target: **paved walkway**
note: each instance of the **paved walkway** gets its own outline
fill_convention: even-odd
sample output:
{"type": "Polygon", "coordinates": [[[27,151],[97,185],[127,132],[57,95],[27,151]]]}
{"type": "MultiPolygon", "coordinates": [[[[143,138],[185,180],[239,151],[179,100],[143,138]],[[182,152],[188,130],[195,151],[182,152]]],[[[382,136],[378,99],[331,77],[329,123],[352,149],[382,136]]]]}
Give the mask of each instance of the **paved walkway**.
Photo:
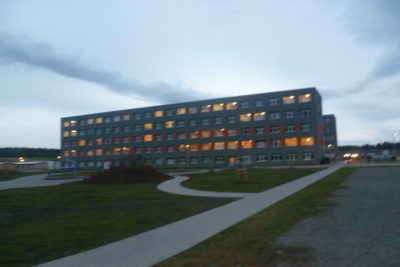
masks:
{"type": "Polygon", "coordinates": [[[157,189],[164,192],[173,194],[193,196],[208,197],[231,198],[240,198],[247,197],[256,193],[244,193],[224,192],[204,191],[191,189],[181,186],[181,183],[189,179],[189,177],[183,176],[175,176],[175,178],[161,183],[157,187],[157,189]]]}
{"type": "Polygon", "coordinates": [[[47,174],[40,174],[36,175],[33,175],[19,178],[12,180],[4,181],[0,182],[0,190],[19,188],[37,187],[52,186],[82,180],[82,178],[74,179],[70,179],[48,180],[44,180],[47,176],[47,174]]]}
{"type": "Polygon", "coordinates": [[[257,213],[262,210],[328,175],[332,173],[344,165],[338,164],[329,168],[263,192],[252,195],[228,204],[179,221],[143,233],[126,239],[97,248],[41,265],[44,266],[133,266],[137,267],[144,266],[150,266],[179,253],[201,242],[223,230],[257,213]]]}

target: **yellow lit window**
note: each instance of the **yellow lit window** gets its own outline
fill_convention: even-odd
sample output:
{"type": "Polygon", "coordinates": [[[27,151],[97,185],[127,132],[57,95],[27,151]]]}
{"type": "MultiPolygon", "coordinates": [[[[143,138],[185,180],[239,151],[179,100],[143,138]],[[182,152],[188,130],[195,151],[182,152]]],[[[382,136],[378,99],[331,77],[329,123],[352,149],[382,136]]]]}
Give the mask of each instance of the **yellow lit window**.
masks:
{"type": "Polygon", "coordinates": [[[76,126],[76,121],[72,120],[71,122],[70,120],[70,125],[71,127],[76,126]]]}
{"type": "Polygon", "coordinates": [[[77,151],[75,150],[71,150],[71,156],[77,156],[77,151]]]}
{"type": "Polygon", "coordinates": [[[238,147],[238,141],[229,141],[231,142],[227,142],[227,148],[230,149],[237,149],[238,147]]]}
{"type": "Polygon", "coordinates": [[[285,96],[282,98],[283,102],[283,104],[291,104],[295,103],[295,96],[293,95],[289,96],[285,96]]]}
{"type": "Polygon", "coordinates": [[[195,112],[196,114],[198,110],[197,107],[190,107],[189,109],[189,113],[194,114],[195,112]]]}
{"type": "Polygon", "coordinates": [[[300,141],[301,146],[310,146],[314,145],[314,138],[312,137],[302,137],[300,141]]]}
{"type": "Polygon", "coordinates": [[[299,95],[299,103],[303,103],[310,102],[312,98],[311,94],[305,94],[303,95],[299,95]]]}
{"type": "Polygon", "coordinates": [[[153,141],[153,135],[144,135],[144,141],[153,141]]]}
{"type": "Polygon", "coordinates": [[[214,144],[214,149],[217,150],[224,150],[224,148],[225,142],[217,142],[215,143],[214,144]]]}
{"type": "Polygon", "coordinates": [[[224,108],[224,104],[222,103],[220,104],[214,104],[213,107],[213,111],[222,111],[224,108]]]}
{"type": "Polygon", "coordinates": [[[211,135],[211,131],[202,131],[201,133],[201,137],[204,138],[210,137],[211,135]]]}
{"type": "Polygon", "coordinates": [[[241,141],[241,147],[245,149],[248,149],[252,148],[253,142],[252,140],[247,140],[249,141],[241,141]]]}
{"type": "Polygon", "coordinates": [[[230,102],[226,104],[226,110],[233,110],[237,109],[237,102],[230,102]]]}
{"type": "Polygon", "coordinates": [[[193,138],[198,138],[199,136],[199,131],[195,131],[190,133],[190,138],[195,139],[193,138]]]}
{"type": "Polygon", "coordinates": [[[202,150],[211,150],[212,144],[213,143],[206,143],[202,144],[202,150]]]}
{"type": "Polygon", "coordinates": [[[240,117],[240,121],[251,121],[252,115],[251,113],[246,113],[248,114],[241,114],[240,117]]]}
{"type": "Polygon", "coordinates": [[[95,119],[95,121],[97,124],[102,123],[103,123],[103,118],[99,117],[95,119]]]}
{"type": "Polygon", "coordinates": [[[177,115],[181,115],[186,114],[186,108],[178,108],[177,111],[177,115]]]}
{"type": "Polygon", "coordinates": [[[204,105],[202,106],[201,107],[201,112],[210,112],[211,105],[204,105]]]}
{"type": "Polygon", "coordinates": [[[78,142],[78,146],[85,146],[86,144],[86,140],[79,140],[78,142]]]}
{"type": "Polygon", "coordinates": [[[63,133],[63,137],[68,137],[69,135],[69,131],[64,131],[63,133]]]}
{"type": "Polygon", "coordinates": [[[64,121],[66,122],[63,122],[63,127],[70,127],[70,123],[68,121],[64,121]]]}
{"type": "Polygon", "coordinates": [[[149,130],[153,129],[153,123],[146,123],[145,122],[144,127],[145,130],[149,130]]]}
{"type": "Polygon", "coordinates": [[[160,111],[155,111],[154,113],[154,117],[163,117],[164,113],[162,110],[158,110],[160,111]]]}
{"type": "Polygon", "coordinates": [[[285,138],[284,140],[285,146],[297,146],[298,144],[297,138],[295,137],[293,138],[285,138]]]}
{"type": "Polygon", "coordinates": [[[217,129],[219,130],[215,130],[215,135],[216,137],[220,137],[224,136],[225,129],[217,129]]]}
{"type": "Polygon", "coordinates": [[[73,130],[70,132],[70,136],[77,136],[77,130],[73,130]]]}
{"type": "Polygon", "coordinates": [[[129,154],[130,150],[128,147],[124,147],[122,148],[123,154],[127,155],[125,154],[129,154]]]}
{"type": "Polygon", "coordinates": [[[94,119],[87,119],[87,124],[93,124],[94,123],[94,119]]]}
{"type": "Polygon", "coordinates": [[[174,121],[166,121],[165,124],[165,128],[173,128],[174,126],[174,121]]]}
{"type": "Polygon", "coordinates": [[[263,112],[258,112],[260,113],[254,113],[254,120],[256,121],[265,120],[266,115],[265,114],[267,113],[263,112]]]}
{"type": "Polygon", "coordinates": [[[95,152],[96,156],[100,156],[103,155],[103,149],[96,149],[95,152]]]}
{"type": "Polygon", "coordinates": [[[114,148],[113,150],[113,154],[116,155],[120,155],[121,149],[122,148],[114,148]]]}
{"type": "Polygon", "coordinates": [[[101,145],[103,143],[103,139],[102,138],[98,138],[94,140],[94,143],[97,145],[101,145]]]}
{"type": "Polygon", "coordinates": [[[87,156],[93,156],[94,154],[95,153],[91,150],[87,151],[86,155],[87,153],[87,156]]]}

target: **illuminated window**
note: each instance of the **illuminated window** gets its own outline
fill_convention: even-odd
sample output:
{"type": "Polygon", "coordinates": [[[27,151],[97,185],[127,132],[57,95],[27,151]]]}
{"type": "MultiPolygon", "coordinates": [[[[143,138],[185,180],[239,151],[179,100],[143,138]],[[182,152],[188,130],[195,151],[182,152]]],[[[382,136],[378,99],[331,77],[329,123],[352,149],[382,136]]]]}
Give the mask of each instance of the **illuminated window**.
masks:
{"type": "Polygon", "coordinates": [[[190,107],[189,109],[189,113],[193,114],[198,112],[198,111],[197,107],[190,107]]]}
{"type": "Polygon", "coordinates": [[[244,149],[248,149],[252,148],[253,142],[252,140],[247,140],[249,141],[241,141],[241,147],[244,149]]]}
{"type": "Polygon", "coordinates": [[[94,143],[97,145],[101,145],[103,143],[103,139],[102,138],[98,138],[94,140],[94,143]]]}
{"type": "Polygon", "coordinates": [[[237,134],[237,130],[235,129],[229,129],[231,130],[227,130],[227,135],[230,136],[236,136],[237,134]]]}
{"type": "Polygon", "coordinates": [[[229,141],[231,142],[227,142],[227,149],[238,149],[238,146],[239,142],[237,141],[229,141]]]}
{"type": "Polygon", "coordinates": [[[224,150],[225,142],[218,142],[214,143],[214,149],[217,150],[224,150]]]}
{"type": "Polygon", "coordinates": [[[72,127],[76,126],[77,122],[77,121],[72,120],[71,122],[70,120],[70,126],[72,127]]]}
{"type": "Polygon", "coordinates": [[[63,133],[63,137],[68,137],[69,135],[69,131],[64,131],[63,133]]]}
{"type": "Polygon", "coordinates": [[[146,123],[145,122],[144,127],[145,130],[149,130],[153,129],[153,123],[146,123]]]}
{"type": "Polygon", "coordinates": [[[293,95],[289,96],[286,96],[282,97],[283,104],[294,104],[295,102],[295,96],[293,95]]]}
{"type": "Polygon", "coordinates": [[[302,137],[300,140],[300,145],[303,146],[310,146],[314,145],[314,138],[312,137],[302,137]]]}
{"type": "Polygon", "coordinates": [[[86,144],[86,140],[79,140],[78,142],[78,146],[85,146],[86,144]]]}
{"type": "Polygon", "coordinates": [[[201,107],[201,112],[210,112],[211,105],[204,105],[202,106],[201,107]]]}
{"type": "Polygon", "coordinates": [[[233,110],[237,109],[237,102],[230,102],[226,104],[226,110],[233,110]]]}
{"type": "Polygon", "coordinates": [[[202,138],[206,138],[211,136],[211,131],[202,131],[201,134],[202,138]]]}
{"type": "Polygon", "coordinates": [[[113,117],[113,121],[116,122],[120,121],[121,119],[122,118],[118,115],[114,116],[113,117]]]}
{"type": "Polygon", "coordinates": [[[265,120],[265,114],[267,113],[263,112],[258,112],[260,113],[254,113],[254,120],[256,121],[265,120]]]}
{"type": "Polygon", "coordinates": [[[71,156],[73,156],[73,157],[77,156],[77,151],[75,150],[71,150],[71,156]]]}
{"type": "Polygon", "coordinates": [[[312,98],[311,95],[312,94],[306,94],[302,95],[299,95],[298,100],[299,98],[299,103],[303,103],[310,102],[312,98]]]}
{"type": "Polygon", "coordinates": [[[64,157],[69,157],[70,154],[69,151],[64,151],[63,153],[64,157]]]}
{"type": "Polygon", "coordinates": [[[130,115],[128,114],[126,114],[122,116],[122,118],[125,122],[126,121],[130,120],[130,115]]]}
{"type": "Polygon", "coordinates": [[[116,155],[120,155],[121,151],[121,148],[114,148],[113,150],[113,154],[116,155]]]}
{"type": "Polygon", "coordinates": [[[178,148],[178,150],[182,152],[183,151],[189,151],[190,146],[189,145],[181,144],[180,144],[178,148]]]}
{"type": "Polygon", "coordinates": [[[285,146],[297,146],[298,144],[297,138],[295,137],[291,138],[285,138],[284,140],[285,146]]]}
{"type": "Polygon", "coordinates": [[[102,123],[103,123],[103,118],[99,117],[95,119],[95,121],[97,124],[102,123]]]}
{"type": "Polygon", "coordinates": [[[63,123],[63,127],[70,127],[70,122],[66,121],[64,122],[63,123]]]}
{"type": "Polygon", "coordinates": [[[199,136],[199,131],[195,131],[190,133],[190,138],[192,139],[200,137],[199,136]]]}
{"type": "Polygon", "coordinates": [[[218,129],[216,130],[215,131],[215,135],[216,137],[220,137],[224,136],[225,129],[218,129]]]}
{"type": "Polygon", "coordinates": [[[70,136],[77,136],[77,130],[73,130],[70,132],[70,136]]]}
{"type": "Polygon", "coordinates": [[[213,107],[213,111],[222,111],[224,108],[224,104],[222,103],[220,104],[214,104],[213,107]]]}
{"type": "Polygon", "coordinates": [[[152,141],[153,141],[154,137],[153,139],[153,135],[149,134],[151,135],[144,135],[144,140],[145,142],[152,141]]]}
{"type": "Polygon", "coordinates": [[[95,152],[96,156],[100,156],[103,155],[103,149],[96,149],[95,152]]]}
{"type": "Polygon", "coordinates": [[[240,117],[240,121],[251,121],[252,115],[251,113],[246,113],[248,114],[241,114],[240,117]]]}
{"type": "Polygon", "coordinates": [[[202,150],[211,150],[212,146],[212,143],[206,143],[202,144],[202,150]]]}
{"type": "Polygon", "coordinates": [[[177,111],[177,115],[181,115],[186,114],[186,108],[178,108],[177,111]]]}
{"type": "Polygon", "coordinates": [[[93,124],[94,123],[94,119],[87,119],[87,124],[93,124]]]}
{"type": "Polygon", "coordinates": [[[126,147],[123,147],[122,150],[123,154],[126,155],[130,153],[130,149],[126,147]]]}
{"type": "Polygon", "coordinates": [[[165,124],[165,128],[173,128],[174,126],[174,121],[166,121],[165,124]]]}
{"type": "Polygon", "coordinates": [[[155,111],[154,113],[154,117],[163,117],[164,113],[161,109],[160,111],[155,111]]]}

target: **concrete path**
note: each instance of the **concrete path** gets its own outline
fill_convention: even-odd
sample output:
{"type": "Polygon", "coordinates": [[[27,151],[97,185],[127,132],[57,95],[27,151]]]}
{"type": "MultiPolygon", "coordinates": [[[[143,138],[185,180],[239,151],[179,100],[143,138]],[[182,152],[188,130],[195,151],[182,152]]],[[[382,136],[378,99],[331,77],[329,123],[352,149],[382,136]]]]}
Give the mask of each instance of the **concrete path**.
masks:
{"type": "Polygon", "coordinates": [[[38,187],[51,186],[72,182],[82,180],[82,178],[74,179],[70,179],[48,180],[44,180],[47,176],[47,174],[39,174],[37,175],[26,176],[12,180],[4,181],[0,182],[0,190],[19,188],[38,187]]]}
{"type": "Polygon", "coordinates": [[[183,176],[175,176],[175,178],[161,183],[156,188],[161,191],[173,194],[193,196],[208,197],[231,198],[240,198],[247,197],[256,193],[244,193],[224,192],[204,191],[191,189],[183,187],[181,183],[189,179],[189,177],[183,176]]]}
{"type": "Polygon", "coordinates": [[[241,221],[315,182],[341,168],[343,164],[338,164],[324,170],[299,179],[263,192],[255,194],[228,204],[202,213],[126,239],[97,248],[41,265],[44,266],[133,266],[137,267],[144,266],[150,266],[179,253],[189,248],[231,226],[241,221]]]}

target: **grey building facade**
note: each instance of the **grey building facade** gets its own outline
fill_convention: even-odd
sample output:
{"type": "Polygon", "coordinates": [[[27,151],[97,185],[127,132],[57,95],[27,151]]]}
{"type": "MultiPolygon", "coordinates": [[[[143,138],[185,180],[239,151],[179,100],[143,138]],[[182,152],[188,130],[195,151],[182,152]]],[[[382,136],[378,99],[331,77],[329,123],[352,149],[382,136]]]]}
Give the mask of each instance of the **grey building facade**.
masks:
{"type": "Polygon", "coordinates": [[[332,114],[326,114],[328,115],[323,115],[324,128],[324,132],[325,146],[326,154],[330,155],[331,157],[335,157],[338,151],[337,133],[336,120],[335,116],[332,114]]]}
{"type": "Polygon", "coordinates": [[[122,157],[140,157],[146,160],[149,164],[162,168],[188,167],[231,166],[239,164],[272,166],[277,165],[318,164],[324,155],[325,147],[321,99],[320,95],[315,88],[300,89],[258,94],[213,99],[132,109],[68,117],[61,119],[61,145],[63,166],[75,166],[80,169],[105,168],[114,165],[119,165],[122,157]]]}

